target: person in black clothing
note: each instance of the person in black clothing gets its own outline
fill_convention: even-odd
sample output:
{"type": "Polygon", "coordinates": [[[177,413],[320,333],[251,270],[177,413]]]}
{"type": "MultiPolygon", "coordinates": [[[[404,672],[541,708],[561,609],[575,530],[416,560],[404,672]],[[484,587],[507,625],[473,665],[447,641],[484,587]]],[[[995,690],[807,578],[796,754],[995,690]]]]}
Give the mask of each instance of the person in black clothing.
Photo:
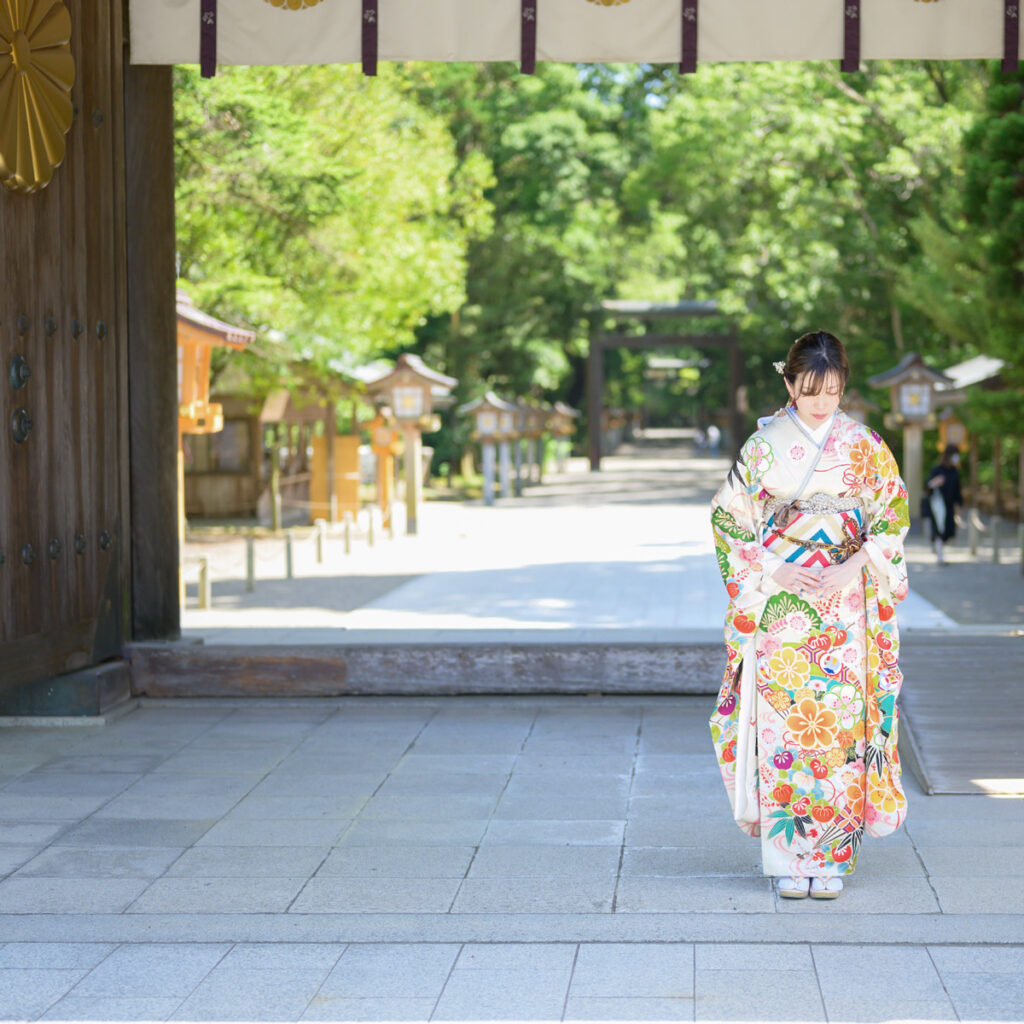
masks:
{"type": "Polygon", "coordinates": [[[922,499],[922,516],[930,522],[931,536],[939,564],[944,564],[944,543],[954,538],[956,530],[955,514],[963,505],[960,476],[958,467],[960,456],[957,446],[950,444],[944,450],[939,463],[931,470],[926,482],[926,492],[922,499]]]}

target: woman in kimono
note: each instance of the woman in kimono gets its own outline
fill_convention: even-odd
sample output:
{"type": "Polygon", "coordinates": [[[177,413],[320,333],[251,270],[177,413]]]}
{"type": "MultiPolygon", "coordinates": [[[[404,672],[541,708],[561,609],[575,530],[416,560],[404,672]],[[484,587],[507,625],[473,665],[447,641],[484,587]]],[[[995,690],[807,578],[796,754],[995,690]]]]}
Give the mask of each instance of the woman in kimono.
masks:
{"type": "Polygon", "coordinates": [[[710,728],[736,823],[747,835],[760,836],[764,874],[775,877],[782,897],[836,898],[855,865],[863,835],[884,836],[901,826],[906,809],[897,750],[897,697],[901,686],[895,606],[908,592],[902,543],[909,524],[906,490],[891,452],[878,435],[838,408],[850,373],[844,346],[829,333],[817,332],[797,339],[784,363],[775,363],[790,396],[787,406],[759,423],[713,501],[712,521],[717,558],[730,600],[725,627],[727,665],[710,728]]]}

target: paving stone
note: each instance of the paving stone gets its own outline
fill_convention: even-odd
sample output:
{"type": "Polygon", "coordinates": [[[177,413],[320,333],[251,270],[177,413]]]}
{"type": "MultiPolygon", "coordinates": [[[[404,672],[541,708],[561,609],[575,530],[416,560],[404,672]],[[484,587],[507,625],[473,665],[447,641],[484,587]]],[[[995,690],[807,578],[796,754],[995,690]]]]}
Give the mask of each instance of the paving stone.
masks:
{"type": "Polygon", "coordinates": [[[1024,886],[1017,884],[977,885],[971,872],[967,870],[962,877],[939,875],[930,880],[937,896],[943,913],[957,914],[1001,913],[1024,914],[1024,886]]]}
{"type": "Polygon", "coordinates": [[[517,772],[521,771],[522,758],[517,761],[516,754],[419,754],[411,752],[404,755],[391,770],[392,777],[437,774],[445,775],[462,773],[477,774],[500,774],[506,776],[516,767],[517,772]]]}
{"type": "Polygon", "coordinates": [[[305,1011],[327,974],[327,969],[296,969],[282,970],[227,968],[219,966],[205,977],[174,1013],[171,1019],[189,1021],[202,1020],[289,1021],[298,1020],[305,1011]]]}
{"type": "Polygon", "coordinates": [[[311,878],[290,908],[292,913],[301,914],[352,913],[447,913],[458,890],[460,878],[375,878],[334,876],[311,878]]]}
{"type": "Polygon", "coordinates": [[[594,776],[562,774],[555,776],[544,773],[522,774],[514,773],[505,791],[505,799],[556,796],[560,798],[585,799],[627,799],[630,791],[630,778],[628,774],[594,776]]]}
{"type": "Polygon", "coordinates": [[[576,956],[577,944],[570,943],[467,943],[462,948],[454,967],[455,971],[481,969],[504,970],[533,970],[544,969],[571,970],[576,956]]]}
{"type": "Polygon", "coordinates": [[[41,796],[35,795],[9,796],[0,790],[0,818],[27,818],[36,817],[52,820],[78,820],[91,814],[101,807],[109,798],[105,796],[41,796]]]}
{"type": "Polygon", "coordinates": [[[72,993],[77,997],[186,997],[230,951],[231,944],[211,943],[144,943],[120,946],[76,985],[72,993]]]}
{"type": "Polygon", "coordinates": [[[978,973],[996,974],[1000,973],[1024,975],[1024,946],[1007,947],[986,945],[970,946],[929,946],[928,950],[933,962],[943,978],[947,972],[978,973]]]}
{"type": "Polygon", "coordinates": [[[570,978],[570,969],[553,970],[533,969],[482,969],[453,971],[446,984],[432,1016],[432,1020],[557,1020],[561,1018],[570,978]]]}
{"type": "Polygon", "coordinates": [[[391,795],[377,794],[368,801],[360,812],[360,818],[367,821],[384,819],[405,821],[432,820],[478,819],[487,817],[493,812],[498,800],[498,793],[484,795],[444,795],[429,797],[409,795],[391,795]]]}
{"type": "Polygon", "coordinates": [[[407,846],[393,847],[378,845],[374,846],[347,846],[335,848],[317,871],[318,877],[335,876],[389,877],[396,878],[463,878],[475,852],[474,846],[407,846]]]}
{"type": "Polygon", "coordinates": [[[768,880],[763,878],[731,877],[679,878],[652,876],[623,875],[620,880],[616,897],[616,912],[621,913],[768,913],[774,908],[774,900],[768,880]]]}
{"type": "Polygon", "coordinates": [[[54,847],[45,850],[29,861],[17,873],[17,877],[125,878],[157,878],[183,853],[182,849],[151,847],[129,849],[118,847],[54,847]]]}
{"type": "Polygon", "coordinates": [[[693,1021],[694,1003],[693,998],[639,997],[574,997],[571,993],[565,1008],[564,1020],[659,1021],[693,1021]]]}
{"type": "Polygon", "coordinates": [[[154,769],[154,773],[160,773],[245,775],[270,772],[279,764],[287,750],[273,750],[203,749],[189,748],[171,756],[154,769]]]}
{"type": "Polygon", "coordinates": [[[307,1021],[428,1021],[436,1003],[436,997],[417,998],[413,997],[384,997],[336,998],[317,995],[312,1001],[300,1020],[307,1021]]]}
{"type": "Polygon", "coordinates": [[[761,877],[762,871],[760,848],[751,842],[741,854],[711,846],[705,847],[625,847],[622,867],[622,876],[633,875],[664,876],[740,876],[761,877]]]}
{"type": "Polygon", "coordinates": [[[165,759],[163,755],[100,754],[82,754],[55,758],[46,762],[34,770],[40,773],[48,773],[53,772],[67,774],[88,773],[120,773],[138,776],[151,771],[165,759]]]}
{"type": "Polygon", "coordinates": [[[264,943],[240,943],[234,946],[219,964],[218,971],[239,969],[246,970],[264,969],[273,971],[280,970],[324,970],[325,974],[334,967],[347,947],[346,943],[303,943],[268,942],[264,943]]]}
{"type": "Polygon", "coordinates": [[[180,820],[191,814],[206,819],[217,819],[227,814],[237,802],[237,796],[166,796],[130,795],[126,794],[116,798],[100,809],[94,816],[95,820],[141,819],[158,820],[166,819],[180,820]]]}
{"type": "Polygon", "coordinates": [[[5,797],[48,797],[52,798],[69,797],[96,797],[109,800],[132,784],[134,777],[120,774],[98,773],[32,772],[6,785],[1,793],[5,797]]]}
{"type": "Polygon", "coordinates": [[[271,847],[276,846],[315,846],[334,845],[350,822],[338,819],[321,820],[311,819],[275,820],[253,819],[221,820],[206,832],[196,843],[196,847],[211,846],[271,847]]]}
{"type": "MultiPolygon", "coordinates": [[[[982,847],[1024,847],[1024,820],[1001,820],[997,821],[975,820],[970,822],[970,838],[982,847]]],[[[931,846],[948,846],[951,838],[962,834],[967,825],[960,819],[919,821],[912,824],[909,820],[905,828],[916,846],[921,849],[931,846]]],[[[1019,815],[1020,802],[1016,800],[991,800],[981,797],[974,798],[990,805],[1004,805],[1016,809],[1019,815]]],[[[914,814],[912,806],[909,813],[914,814]]]]}
{"type": "Polygon", "coordinates": [[[557,846],[550,844],[518,845],[492,844],[480,848],[469,871],[469,878],[562,876],[615,875],[618,869],[620,851],[613,846],[557,846]]]}
{"type": "Polygon", "coordinates": [[[67,995],[54,1004],[39,1020],[72,1021],[167,1021],[183,1000],[179,997],[85,997],[67,995]]]}
{"type": "Polygon", "coordinates": [[[625,796],[575,797],[569,796],[505,795],[493,814],[496,819],[537,820],[545,819],[568,820],[592,820],[625,819],[627,802],[625,796]]]}
{"type": "Polygon", "coordinates": [[[814,971],[753,971],[700,969],[696,975],[696,993],[694,1011],[696,1021],[821,1021],[826,1019],[814,971]]]}
{"type": "Polygon", "coordinates": [[[54,841],[54,845],[80,847],[88,846],[111,847],[158,847],[169,848],[190,846],[206,833],[215,823],[215,819],[186,820],[126,819],[101,819],[93,817],[70,828],[54,841]]]}
{"type": "Polygon", "coordinates": [[[617,754],[602,753],[598,754],[571,754],[561,751],[554,751],[543,753],[525,752],[515,762],[515,775],[523,775],[537,773],[550,776],[554,779],[566,774],[592,778],[603,775],[626,776],[631,774],[634,760],[632,752],[617,754]]]}
{"type": "Polygon", "coordinates": [[[621,847],[626,819],[610,820],[509,819],[490,821],[481,845],[539,845],[543,844],[580,846],[591,845],[621,847]]]}
{"type": "Polygon", "coordinates": [[[381,998],[414,997],[437,999],[448,977],[460,949],[458,944],[393,944],[353,944],[348,947],[319,990],[317,999],[367,997],[381,998]]]}
{"type": "Polygon", "coordinates": [[[385,776],[378,774],[320,774],[275,770],[251,790],[251,797],[356,797],[369,798],[382,782],[385,776]]]}
{"type": "Polygon", "coordinates": [[[5,968],[0,970],[0,1020],[30,1020],[38,1017],[75,985],[85,972],[81,969],[67,970],[5,968]]]}
{"type": "Polygon", "coordinates": [[[115,945],[106,943],[11,942],[0,947],[0,969],[19,968],[29,968],[53,970],[74,969],[92,969],[114,950],[115,945]]]}
{"type": "Polygon", "coordinates": [[[875,878],[891,876],[907,877],[911,876],[924,877],[926,873],[917,852],[912,847],[905,845],[890,845],[884,841],[864,844],[858,858],[855,877],[859,879],[875,878]]]}
{"type": "Polygon", "coordinates": [[[1,845],[0,850],[0,876],[4,876],[18,869],[31,860],[39,853],[39,847],[34,845],[1,845]]]}
{"type": "Polygon", "coordinates": [[[694,946],[684,943],[591,944],[580,944],[570,990],[570,997],[643,997],[688,998],[693,997],[694,959],[694,946]]]}
{"type": "Polygon", "coordinates": [[[615,880],[614,876],[510,878],[466,878],[451,909],[453,913],[480,914],[511,913],[524,914],[608,913],[611,909],[615,880]]]}
{"type": "Polygon", "coordinates": [[[441,820],[399,820],[383,819],[355,821],[338,842],[337,846],[398,845],[426,846],[447,845],[475,845],[480,842],[488,825],[487,818],[441,820]]]}
{"type": "Polygon", "coordinates": [[[259,848],[240,846],[211,846],[192,847],[186,851],[167,869],[166,877],[237,878],[269,878],[286,875],[310,877],[323,862],[330,851],[331,846],[276,846],[259,848]]]}
{"type": "Polygon", "coordinates": [[[948,996],[961,1020],[1008,1021],[1018,1022],[1024,1019],[1024,976],[1002,972],[967,972],[949,971],[942,969],[941,974],[948,996]]]}
{"type": "Polygon", "coordinates": [[[810,945],[795,943],[776,944],[758,943],[696,943],[695,948],[695,963],[698,970],[724,971],[731,970],[765,972],[774,970],[814,972],[815,966],[810,945]]]}
{"type": "Polygon", "coordinates": [[[152,772],[135,783],[123,793],[124,797],[176,798],[187,797],[210,797],[231,798],[232,802],[236,802],[252,790],[264,776],[258,773],[241,775],[215,774],[189,774],[166,772],[152,772]]]}
{"type": "Polygon", "coordinates": [[[331,751],[313,750],[304,744],[284,758],[274,770],[273,775],[298,774],[305,776],[327,775],[337,777],[360,777],[365,780],[376,779],[380,781],[397,768],[398,757],[394,754],[365,751],[361,753],[341,753],[336,749],[331,751]]]}
{"type": "Polygon", "coordinates": [[[199,914],[238,913],[282,913],[286,911],[306,882],[306,877],[275,876],[259,878],[236,878],[164,877],[153,882],[128,909],[129,913],[148,914],[154,913],[199,914]]]}
{"type": "Polygon", "coordinates": [[[404,796],[423,797],[430,799],[442,799],[449,795],[487,797],[497,798],[506,787],[510,776],[506,773],[460,773],[444,774],[437,771],[421,775],[405,774],[390,776],[382,785],[377,794],[378,797],[404,796]]]}
{"type": "MultiPolygon", "coordinates": [[[[997,857],[978,857],[977,847],[951,845],[947,846],[921,846],[918,851],[929,876],[946,876],[963,877],[968,874],[974,877],[990,878],[996,876],[1020,879],[1024,874],[1024,847],[1000,847],[997,857]]],[[[1022,883],[1014,882],[1017,887],[1022,883]]]]}
{"type": "Polygon", "coordinates": [[[366,802],[367,797],[359,796],[302,797],[294,796],[247,796],[237,803],[223,816],[223,821],[262,819],[294,820],[299,819],[340,819],[347,820],[356,817],[366,802]]]}
{"type": "Polygon", "coordinates": [[[747,836],[731,821],[726,823],[702,821],[698,818],[682,819],[651,819],[637,820],[631,816],[626,829],[626,843],[628,847],[699,847],[703,845],[712,845],[731,848],[738,851],[753,849],[760,853],[760,840],[747,836]]]}
{"type": "Polygon", "coordinates": [[[0,819],[0,849],[15,846],[33,845],[38,846],[52,841],[69,826],[68,821],[42,821],[26,816],[26,819],[0,819]]]}
{"type": "Polygon", "coordinates": [[[24,878],[10,876],[0,883],[0,907],[5,913],[22,914],[57,914],[120,913],[149,885],[148,880],[135,878],[24,878]]]}
{"type": "Polygon", "coordinates": [[[886,946],[817,946],[812,947],[820,989],[829,1019],[888,1020],[894,1018],[947,1020],[957,1018],[927,949],[886,946]],[[872,982],[868,985],[850,986],[850,968],[852,963],[865,966],[872,982]]]}
{"type": "Polygon", "coordinates": [[[831,914],[868,914],[891,915],[894,907],[898,907],[900,914],[921,914],[938,913],[940,909],[928,881],[922,878],[906,878],[884,877],[861,878],[856,874],[844,880],[844,891],[838,899],[826,901],[808,899],[798,900],[779,899],[778,910],[784,913],[820,913],[824,909],[831,914]]]}

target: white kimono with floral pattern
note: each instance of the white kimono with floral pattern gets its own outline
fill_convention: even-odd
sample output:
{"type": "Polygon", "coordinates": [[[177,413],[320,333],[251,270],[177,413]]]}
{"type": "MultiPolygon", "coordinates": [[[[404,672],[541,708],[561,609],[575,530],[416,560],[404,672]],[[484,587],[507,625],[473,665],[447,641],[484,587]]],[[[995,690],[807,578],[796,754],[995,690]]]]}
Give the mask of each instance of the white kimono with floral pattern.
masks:
{"type": "Polygon", "coordinates": [[[881,836],[896,830],[905,818],[906,802],[900,782],[897,697],[901,686],[895,606],[908,592],[902,541],[909,525],[907,493],[890,450],[875,432],[839,411],[820,447],[791,410],[780,410],[749,438],[713,502],[712,519],[718,562],[730,599],[725,628],[727,667],[710,725],[721,771],[738,825],[750,835],[760,836],[765,875],[828,876],[852,872],[863,834],[881,836]],[[863,535],[869,562],[845,588],[807,600],[780,587],[771,577],[782,561],[817,566],[831,565],[834,552],[803,545],[802,541],[834,543],[863,535]],[[769,499],[807,499],[816,494],[834,498],[861,498],[859,507],[823,514],[799,513],[781,530],[764,508],[769,499]],[[816,456],[819,460],[801,494],[796,494],[816,456]]]}

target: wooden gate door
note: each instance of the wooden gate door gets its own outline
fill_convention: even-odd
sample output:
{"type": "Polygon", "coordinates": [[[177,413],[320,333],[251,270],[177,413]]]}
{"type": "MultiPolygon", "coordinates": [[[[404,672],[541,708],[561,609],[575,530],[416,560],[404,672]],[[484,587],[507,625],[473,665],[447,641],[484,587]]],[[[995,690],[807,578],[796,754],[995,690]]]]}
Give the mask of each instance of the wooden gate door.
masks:
{"type": "Polygon", "coordinates": [[[42,51],[55,36],[52,0],[11,0],[2,7],[29,21],[14,45],[0,46],[0,173],[9,172],[0,191],[0,546],[0,699],[19,685],[96,664],[121,653],[129,610],[128,570],[125,253],[122,4],[108,0],[66,0],[74,74],[65,155],[49,182],[33,191],[13,189],[10,172],[19,140],[10,123],[43,116],[30,102],[19,105],[20,78],[68,65],[42,51]]]}

